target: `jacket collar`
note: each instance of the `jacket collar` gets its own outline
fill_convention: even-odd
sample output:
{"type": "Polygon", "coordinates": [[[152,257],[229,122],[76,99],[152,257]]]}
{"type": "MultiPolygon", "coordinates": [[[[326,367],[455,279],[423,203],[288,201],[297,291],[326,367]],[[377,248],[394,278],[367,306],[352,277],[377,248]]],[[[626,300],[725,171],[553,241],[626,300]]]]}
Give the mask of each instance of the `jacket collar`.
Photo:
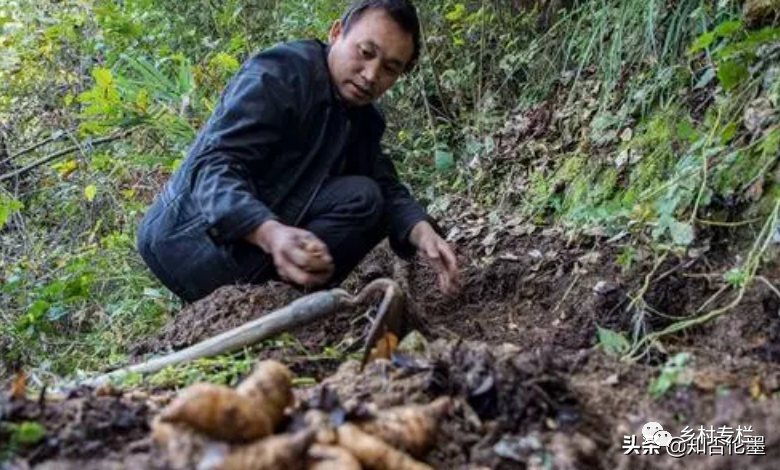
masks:
{"type": "Polygon", "coordinates": [[[328,58],[331,48],[331,44],[316,40],[321,47],[322,51],[322,61],[330,92],[328,96],[331,103],[338,104],[343,108],[347,108],[346,104],[340,95],[337,88],[333,82],[330,72],[328,62],[328,58]]]}

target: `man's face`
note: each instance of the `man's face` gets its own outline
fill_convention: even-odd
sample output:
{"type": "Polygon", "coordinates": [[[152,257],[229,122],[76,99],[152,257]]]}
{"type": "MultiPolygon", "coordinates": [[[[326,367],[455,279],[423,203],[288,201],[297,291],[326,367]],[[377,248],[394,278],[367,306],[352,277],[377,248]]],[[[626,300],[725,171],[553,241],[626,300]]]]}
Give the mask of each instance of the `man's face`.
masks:
{"type": "Polygon", "coordinates": [[[340,20],[333,24],[329,36],[331,48],[328,58],[328,64],[331,77],[341,97],[351,105],[365,105],[379,98],[393,85],[403,72],[412,57],[414,49],[412,35],[404,31],[384,10],[375,8],[364,11],[361,16],[354,20],[348,33],[344,33],[340,20]]]}

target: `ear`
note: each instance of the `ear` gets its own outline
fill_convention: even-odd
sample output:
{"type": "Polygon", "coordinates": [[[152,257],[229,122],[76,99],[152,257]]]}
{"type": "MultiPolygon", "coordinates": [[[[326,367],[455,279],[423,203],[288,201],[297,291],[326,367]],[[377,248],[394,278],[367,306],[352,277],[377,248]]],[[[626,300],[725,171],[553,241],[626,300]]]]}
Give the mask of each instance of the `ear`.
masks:
{"type": "Polygon", "coordinates": [[[336,20],[332,25],[329,34],[329,43],[334,44],[342,35],[343,31],[342,24],[340,20],[336,20]]]}

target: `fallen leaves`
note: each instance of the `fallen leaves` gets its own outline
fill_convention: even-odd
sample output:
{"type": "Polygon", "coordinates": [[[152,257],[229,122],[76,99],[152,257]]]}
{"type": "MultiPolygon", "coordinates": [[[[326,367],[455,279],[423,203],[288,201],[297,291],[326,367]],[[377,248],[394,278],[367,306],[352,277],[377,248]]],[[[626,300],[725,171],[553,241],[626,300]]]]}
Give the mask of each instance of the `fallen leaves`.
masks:
{"type": "Polygon", "coordinates": [[[380,359],[384,359],[389,360],[394,350],[398,348],[399,341],[398,337],[391,332],[388,332],[378,340],[375,347],[370,352],[367,362],[371,362],[380,359]]]}
{"type": "Polygon", "coordinates": [[[25,371],[21,371],[16,374],[13,380],[10,389],[10,398],[13,400],[20,400],[25,398],[27,389],[27,375],[25,371]]]}

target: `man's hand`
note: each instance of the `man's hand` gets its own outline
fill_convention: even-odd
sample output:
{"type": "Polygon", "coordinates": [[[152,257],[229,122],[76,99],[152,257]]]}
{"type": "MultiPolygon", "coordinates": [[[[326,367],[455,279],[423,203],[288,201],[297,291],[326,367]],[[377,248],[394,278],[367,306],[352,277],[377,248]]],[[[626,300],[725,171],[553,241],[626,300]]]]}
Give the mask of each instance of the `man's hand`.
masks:
{"type": "Polygon", "coordinates": [[[447,242],[438,235],[428,221],[421,221],[415,225],[410,234],[410,242],[418,249],[418,253],[431,264],[437,273],[440,290],[446,294],[455,294],[460,288],[460,275],[455,254],[447,242]]]}
{"type": "Polygon", "coordinates": [[[327,246],[312,233],[306,230],[286,225],[274,220],[268,220],[247,236],[247,240],[261,248],[272,256],[278,273],[281,278],[303,286],[322,286],[332,277],[334,267],[327,246]]]}

